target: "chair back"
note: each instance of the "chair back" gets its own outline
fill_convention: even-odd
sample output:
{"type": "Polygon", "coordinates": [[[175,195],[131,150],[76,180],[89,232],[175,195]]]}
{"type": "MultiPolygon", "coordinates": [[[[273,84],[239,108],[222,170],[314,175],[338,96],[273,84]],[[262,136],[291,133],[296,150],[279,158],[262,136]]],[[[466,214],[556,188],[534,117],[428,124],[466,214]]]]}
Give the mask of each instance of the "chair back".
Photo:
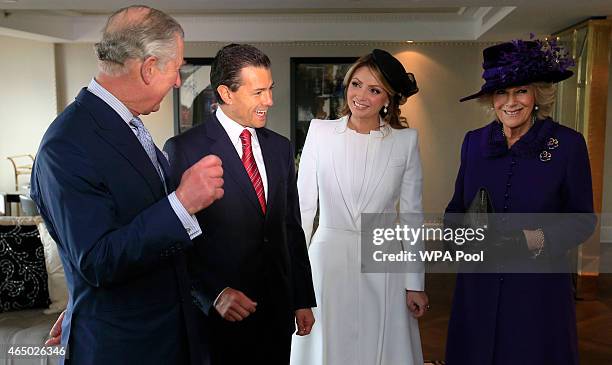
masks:
{"type": "Polygon", "coordinates": [[[37,207],[34,201],[29,197],[25,195],[19,195],[21,207],[22,215],[27,216],[35,216],[40,215],[37,207]]]}

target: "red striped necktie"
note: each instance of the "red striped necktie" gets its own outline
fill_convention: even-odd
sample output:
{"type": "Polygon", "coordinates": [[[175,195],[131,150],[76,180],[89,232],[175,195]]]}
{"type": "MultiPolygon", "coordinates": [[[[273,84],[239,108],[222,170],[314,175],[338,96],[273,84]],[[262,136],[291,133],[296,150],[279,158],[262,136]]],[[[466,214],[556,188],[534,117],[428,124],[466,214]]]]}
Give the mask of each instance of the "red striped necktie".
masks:
{"type": "Polygon", "coordinates": [[[264,214],[266,213],[266,205],[265,194],[262,180],[253,154],[251,142],[251,134],[248,129],[244,129],[240,135],[240,139],[242,143],[243,153],[242,158],[242,162],[251,181],[264,214]]]}

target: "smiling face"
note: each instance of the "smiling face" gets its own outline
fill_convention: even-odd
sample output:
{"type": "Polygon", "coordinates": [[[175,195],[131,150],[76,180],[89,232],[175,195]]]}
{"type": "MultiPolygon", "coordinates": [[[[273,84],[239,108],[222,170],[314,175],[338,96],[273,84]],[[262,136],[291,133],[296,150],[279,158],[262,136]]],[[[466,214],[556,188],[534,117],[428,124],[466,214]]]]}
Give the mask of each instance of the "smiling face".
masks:
{"type": "Polygon", "coordinates": [[[366,119],[379,118],[379,113],[383,106],[389,102],[389,97],[381,82],[379,81],[368,67],[363,66],[355,70],[347,87],[346,98],[347,96],[347,103],[351,112],[351,117],[362,119],[366,119]]]}
{"type": "Polygon", "coordinates": [[[235,91],[231,91],[228,87],[223,85],[219,87],[219,92],[225,103],[221,106],[224,112],[233,120],[245,127],[261,128],[265,126],[266,122],[268,109],[273,105],[272,90],[274,86],[270,69],[262,67],[257,67],[249,66],[242,69],[240,78],[241,82],[240,87],[235,91]]]}
{"type": "Polygon", "coordinates": [[[504,89],[497,90],[492,94],[493,106],[498,119],[506,128],[515,129],[520,129],[524,127],[528,128],[535,104],[535,91],[532,85],[525,85],[523,86],[511,87],[504,89]]]}

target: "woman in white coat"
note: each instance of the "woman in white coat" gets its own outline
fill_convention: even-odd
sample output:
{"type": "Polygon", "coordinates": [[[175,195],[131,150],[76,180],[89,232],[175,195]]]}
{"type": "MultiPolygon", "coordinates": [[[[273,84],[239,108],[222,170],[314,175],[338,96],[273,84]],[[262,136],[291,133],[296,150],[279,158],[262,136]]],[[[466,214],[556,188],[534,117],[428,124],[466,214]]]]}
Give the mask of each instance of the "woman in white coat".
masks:
{"type": "Polygon", "coordinates": [[[318,308],[313,308],[316,322],[309,336],[293,337],[291,365],[422,365],[423,360],[417,319],[428,309],[428,299],[424,291],[424,274],[361,273],[360,240],[361,213],[394,213],[417,213],[422,213],[422,175],[416,131],[408,128],[400,113],[400,105],[419,90],[413,75],[406,72],[400,62],[386,51],[377,49],[360,58],[349,70],[344,80],[346,104],[342,112],[344,116],[337,120],[313,120],[310,125],[300,161],[298,181],[302,223],[309,246],[309,253],[318,308]],[[320,209],[319,226],[310,240],[318,201],[320,209]]]}

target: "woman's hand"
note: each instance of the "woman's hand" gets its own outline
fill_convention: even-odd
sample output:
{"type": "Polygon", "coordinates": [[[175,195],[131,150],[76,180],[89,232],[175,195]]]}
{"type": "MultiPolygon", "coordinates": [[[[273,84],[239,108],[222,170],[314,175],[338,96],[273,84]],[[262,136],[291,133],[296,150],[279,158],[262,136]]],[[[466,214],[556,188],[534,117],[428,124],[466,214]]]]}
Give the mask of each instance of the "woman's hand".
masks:
{"type": "Polygon", "coordinates": [[[416,291],[406,290],[406,302],[408,309],[415,318],[419,318],[430,308],[429,304],[429,300],[427,294],[423,291],[416,291]]]}

